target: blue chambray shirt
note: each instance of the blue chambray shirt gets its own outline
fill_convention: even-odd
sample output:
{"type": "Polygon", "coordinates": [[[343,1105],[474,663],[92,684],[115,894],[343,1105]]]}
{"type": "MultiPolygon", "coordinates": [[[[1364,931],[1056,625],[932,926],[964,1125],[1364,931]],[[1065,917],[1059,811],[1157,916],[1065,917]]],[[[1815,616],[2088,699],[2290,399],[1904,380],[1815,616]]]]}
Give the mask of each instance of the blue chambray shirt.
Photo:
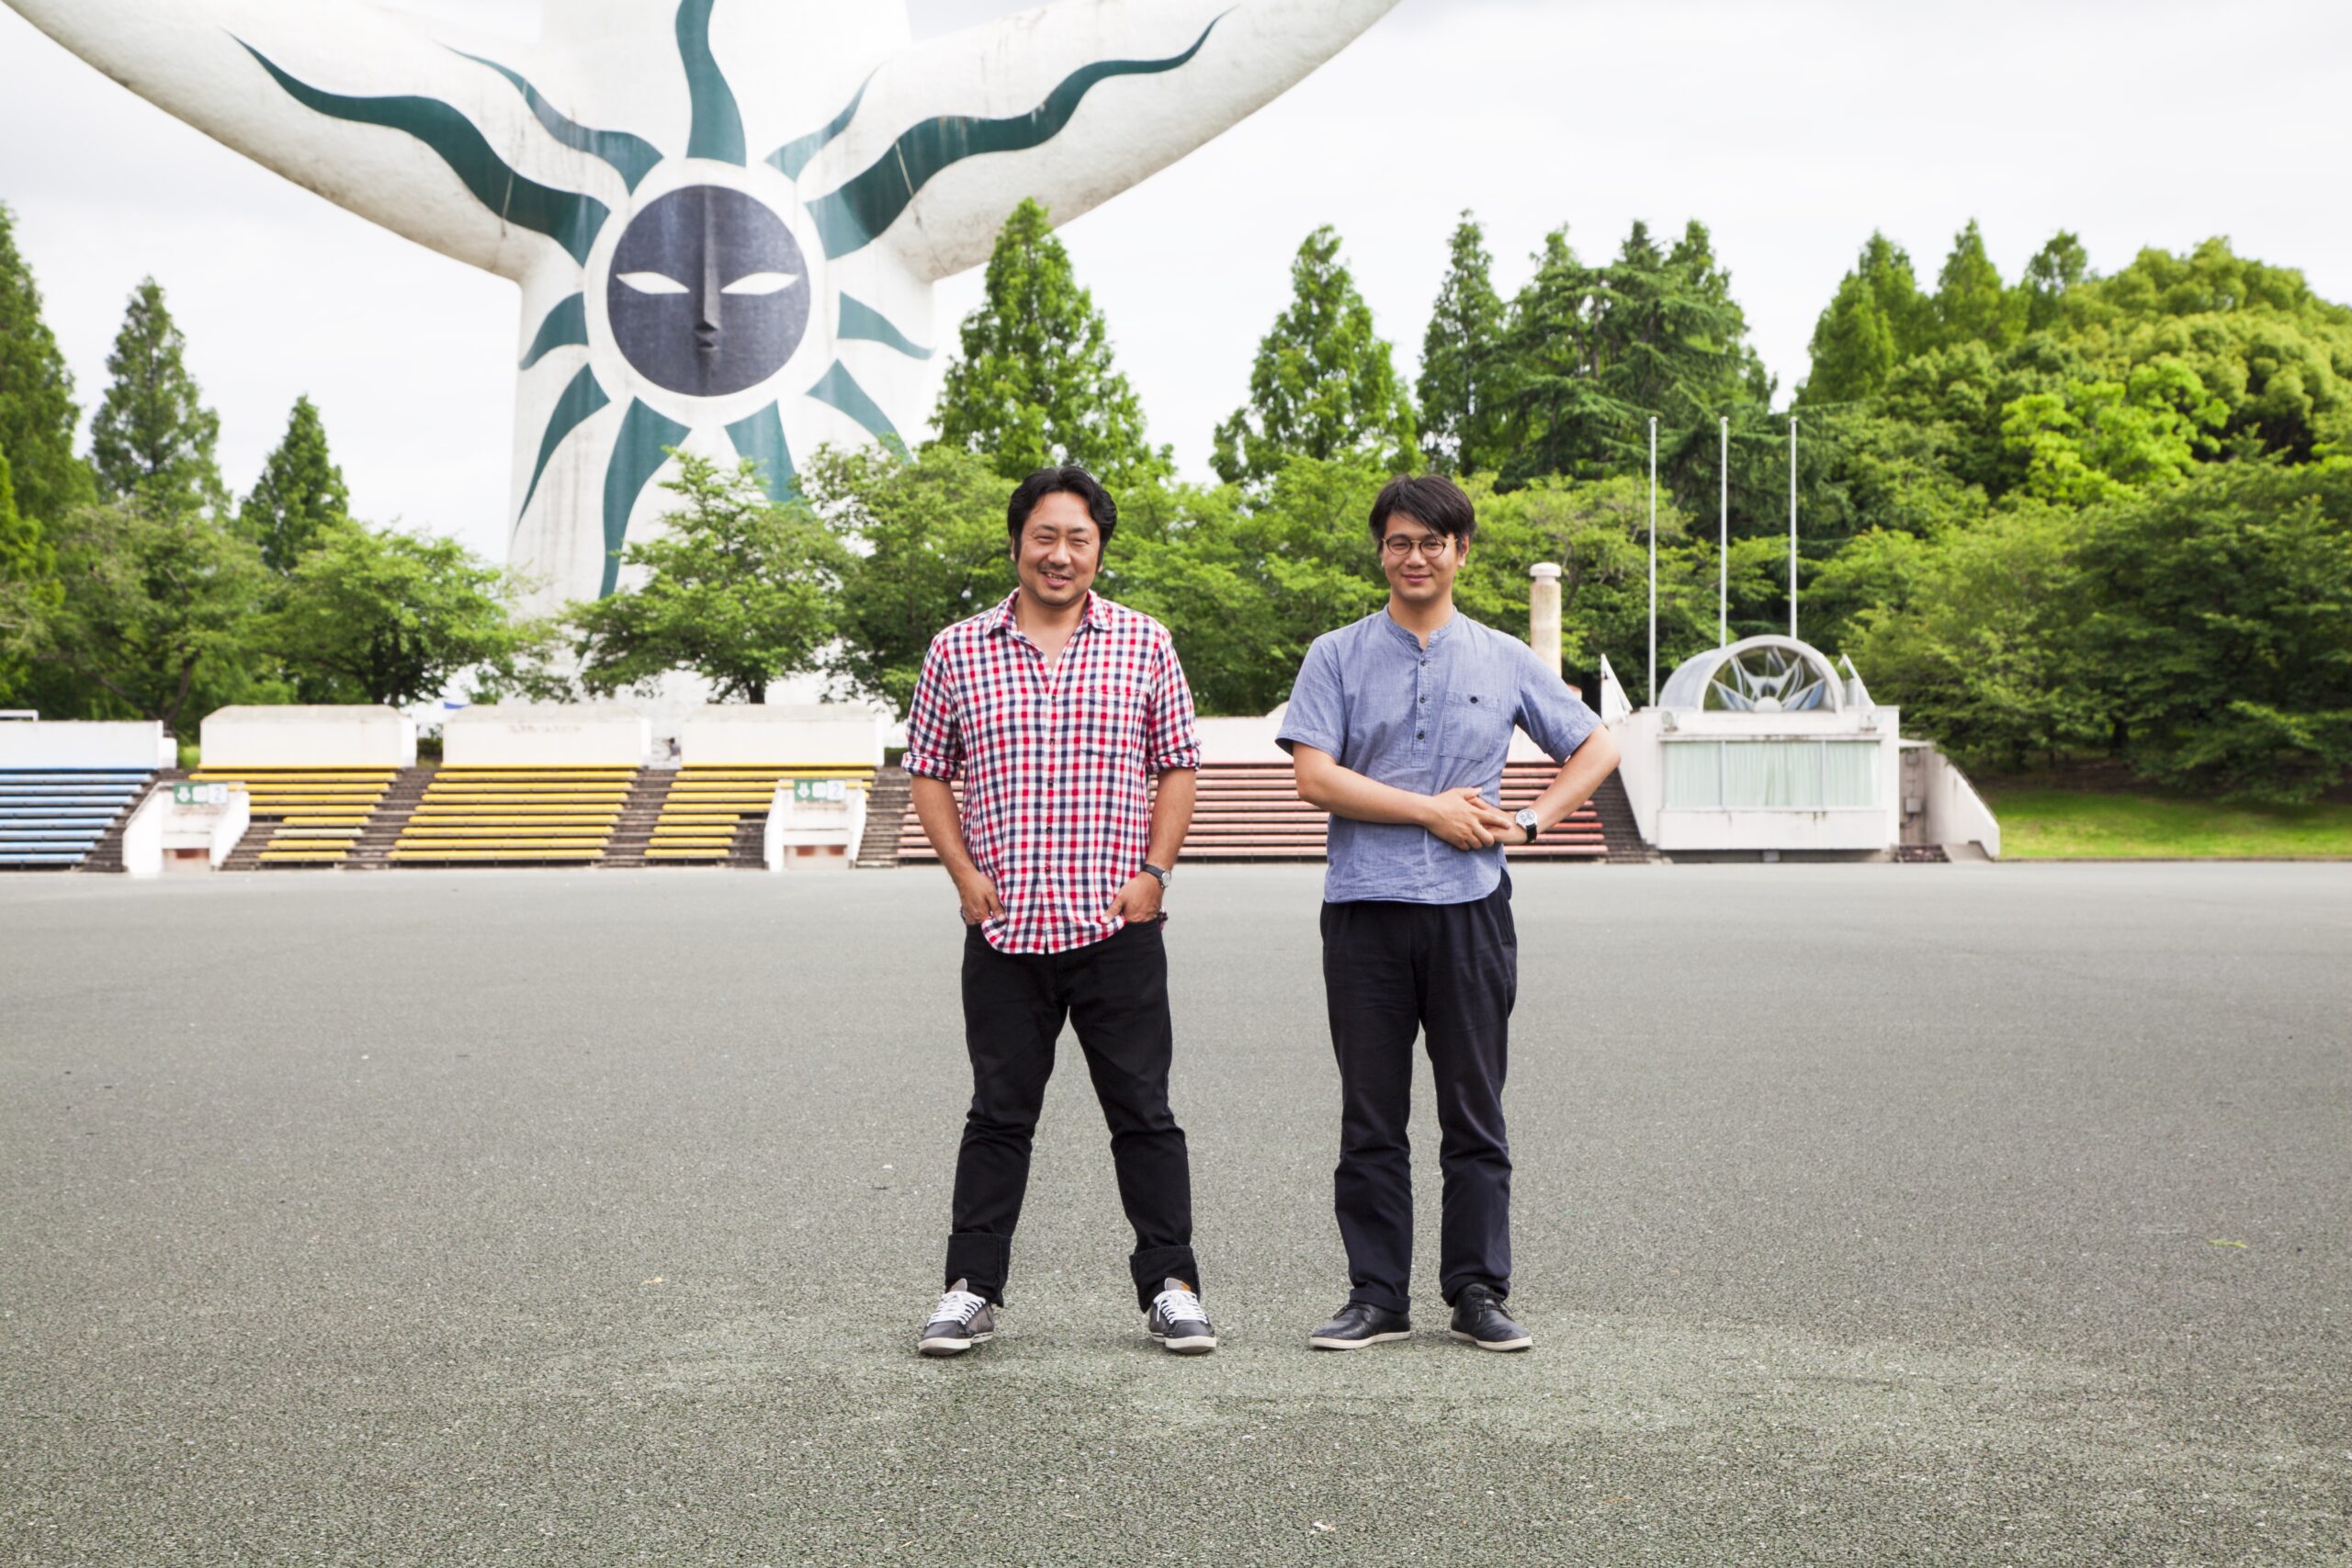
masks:
{"type": "MultiPolygon", "coordinates": [[[[1428,795],[1473,784],[1496,802],[1514,727],[1522,729],[1554,760],[1564,763],[1598,725],[1598,716],[1527,645],[1458,613],[1430,637],[1427,649],[1384,610],[1316,638],[1302,662],[1277,739],[1286,751],[1301,743],[1327,752],[1346,768],[1383,784],[1428,795]]],[[[1502,876],[1504,848],[1460,851],[1417,825],[1366,822],[1334,815],[1329,818],[1326,901],[1386,900],[1435,904],[1468,903],[1491,896],[1502,876]]]]}

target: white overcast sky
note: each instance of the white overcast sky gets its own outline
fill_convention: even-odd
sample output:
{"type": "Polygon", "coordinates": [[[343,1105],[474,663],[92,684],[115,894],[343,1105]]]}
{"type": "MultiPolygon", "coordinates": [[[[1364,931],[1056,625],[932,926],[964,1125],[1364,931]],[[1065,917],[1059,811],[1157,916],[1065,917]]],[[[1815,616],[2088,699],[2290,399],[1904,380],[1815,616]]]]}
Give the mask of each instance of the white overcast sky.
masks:
{"type": "MultiPolygon", "coordinates": [[[[1636,217],[1668,233],[1694,215],[1709,224],[1765,360],[1786,390],[1804,376],[1813,321],[1871,229],[1883,228],[1931,277],[1956,230],[1975,216],[2007,276],[2060,227],[2079,232],[2098,270],[2119,268],[2143,244],[2179,250],[2222,233],[2244,254],[2302,268],[2325,298],[2352,301],[2351,118],[2352,7],[2343,4],[1744,4],[1727,0],[1407,0],[1352,47],[1250,120],[1062,231],[1152,423],[1189,472],[1204,476],[1212,426],[1243,399],[1253,346],[1285,301],[1289,256],[1315,224],[1329,221],[1404,369],[1411,370],[1456,213],[1469,207],[1483,220],[1505,293],[1523,280],[1544,231],[1564,222],[1583,254],[1605,258],[1636,217]]],[[[221,421],[220,463],[233,489],[249,487],[298,393],[319,403],[359,515],[453,533],[493,558],[504,549],[516,304],[511,285],[398,239],[268,174],[113,85],[0,8],[0,185],[88,413],[105,387],[103,362],[130,288],[152,271],[189,339],[189,364],[221,421]]],[[[537,26],[538,0],[447,0],[411,7],[527,37],[537,26]]],[[[912,0],[919,37],[1019,7],[982,0],[912,0]]],[[[937,332],[944,343],[979,293],[978,270],[942,286],[937,332]]]]}

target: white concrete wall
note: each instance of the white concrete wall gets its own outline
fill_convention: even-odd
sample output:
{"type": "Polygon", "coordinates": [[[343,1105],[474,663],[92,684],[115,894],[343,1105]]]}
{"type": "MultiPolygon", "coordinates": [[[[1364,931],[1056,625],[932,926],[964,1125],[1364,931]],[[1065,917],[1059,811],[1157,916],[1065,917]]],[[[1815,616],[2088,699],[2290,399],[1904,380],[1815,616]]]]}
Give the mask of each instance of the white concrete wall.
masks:
{"type": "Polygon", "coordinates": [[[649,720],[635,709],[616,705],[578,704],[505,704],[470,707],[452,714],[443,727],[445,766],[643,766],[650,761],[650,728],[649,720]]]}
{"type": "Polygon", "coordinates": [[[2000,828],[1996,818],[1957,765],[1931,744],[1926,747],[1921,784],[1924,791],[1923,808],[1928,842],[1945,846],[1978,845],[1992,859],[1998,859],[2001,852],[2000,828]]]}
{"type": "Polygon", "coordinates": [[[707,705],[685,716],[680,729],[682,764],[807,765],[842,764],[879,767],[890,727],[889,715],[861,704],[812,704],[784,706],[768,705],[707,705]]]}
{"type": "Polygon", "coordinates": [[[1684,709],[1641,708],[1612,726],[1623,752],[1620,773],[1642,838],[1661,852],[1873,851],[1891,849],[1901,841],[1902,799],[1898,708],[1884,706],[1857,712],[1757,715],[1684,709]],[[1664,748],[1679,739],[1707,740],[1844,739],[1877,742],[1877,805],[1866,807],[1805,808],[1667,807],[1664,802],[1664,748]]]}
{"type": "Polygon", "coordinates": [[[250,828],[250,796],[241,785],[229,785],[225,806],[176,806],[171,784],[155,785],[125,826],[123,840],[124,870],[132,876],[154,876],[179,864],[166,860],[166,850],[203,849],[207,854],[198,869],[218,870],[250,828]]]}
{"type": "Polygon", "coordinates": [[[156,769],[176,765],[176,747],[158,721],[93,721],[10,720],[0,723],[0,768],[156,769]]]}
{"type": "Polygon", "coordinates": [[[201,722],[201,761],[207,768],[248,768],[327,766],[379,768],[413,766],[416,760],[416,728],[413,721],[391,707],[376,705],[249,705],[221,708],[201,722]]]}
{"type": "Polygon", "coordinates": [[[794,784],[788,780],[776,786],[763,829],[763,852],[767,867],[772,872],[800,869],[845,868],[851,865],[863,840],[866,818],[867,791],[863,787],[842,787],[840,801],[797,802],[794,784]]]}

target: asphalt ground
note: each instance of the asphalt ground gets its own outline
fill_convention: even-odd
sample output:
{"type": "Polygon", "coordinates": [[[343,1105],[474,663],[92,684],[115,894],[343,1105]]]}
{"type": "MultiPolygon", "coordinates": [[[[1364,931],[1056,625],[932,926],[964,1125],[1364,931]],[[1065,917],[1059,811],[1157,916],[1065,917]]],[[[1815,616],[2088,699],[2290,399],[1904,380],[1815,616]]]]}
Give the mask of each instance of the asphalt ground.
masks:
{"type": "Polygon", "coordinates": [[[1434,1124],[1422,1076],[1421,1275],[1412,1341],[1342,1356],[1304,1346],[1346,1287],[1329,1203],[1338,1101],[1318,984],[1316,867],[1191,869],[1171,897],[1177,1108],[1191,1135],[1206,1294],[1227,1344],[1206,1359],[1170,1358],[1140,1337],[1102,1124],[1070,1043],[1050,1094],[1001,1337],[961,1361],[918,1359],[912,1332],[936,1293],[953,1151],[967,1085],[956,994],[959,928],[939,874],[489,873],[0,879],[0,1560],[36,1563],[2342,1563],[2352,1559],[2352,875],[2337,866],[1829,866],[1530,867],[1518,881],[1522,979],[1509,1101],[1517,1164],[1515,1305],[1538,1338],[1532,1355],[1491,1356],[1448,1339],[1435,1290],[1434,1124]]]}

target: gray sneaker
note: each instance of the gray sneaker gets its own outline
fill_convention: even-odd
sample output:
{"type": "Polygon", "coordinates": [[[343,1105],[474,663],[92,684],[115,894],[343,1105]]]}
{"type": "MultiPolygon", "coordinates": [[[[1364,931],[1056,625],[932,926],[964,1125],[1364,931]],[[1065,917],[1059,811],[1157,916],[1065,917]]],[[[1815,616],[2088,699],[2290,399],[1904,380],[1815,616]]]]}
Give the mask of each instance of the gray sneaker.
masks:
{"type": "Polygon", "coordinates": [[[924,1355],[938,1357],[958,1355],[994,1337],[993,1309],[984,1297],[967,1290],[967,1280],[958,1278],[943,1295],[922,1330],[918,1349],[924,1355]]]}
{"type": "Polygon", "coordinates": [[[1205,1354],[1217,1348],[1217,1338],[1198,1295],[1187,1282],[1169,1277],[1146,1316],[1146,1329],[1150,1337],[1173,1353],[1187,1355],[1205,1354]]]}

